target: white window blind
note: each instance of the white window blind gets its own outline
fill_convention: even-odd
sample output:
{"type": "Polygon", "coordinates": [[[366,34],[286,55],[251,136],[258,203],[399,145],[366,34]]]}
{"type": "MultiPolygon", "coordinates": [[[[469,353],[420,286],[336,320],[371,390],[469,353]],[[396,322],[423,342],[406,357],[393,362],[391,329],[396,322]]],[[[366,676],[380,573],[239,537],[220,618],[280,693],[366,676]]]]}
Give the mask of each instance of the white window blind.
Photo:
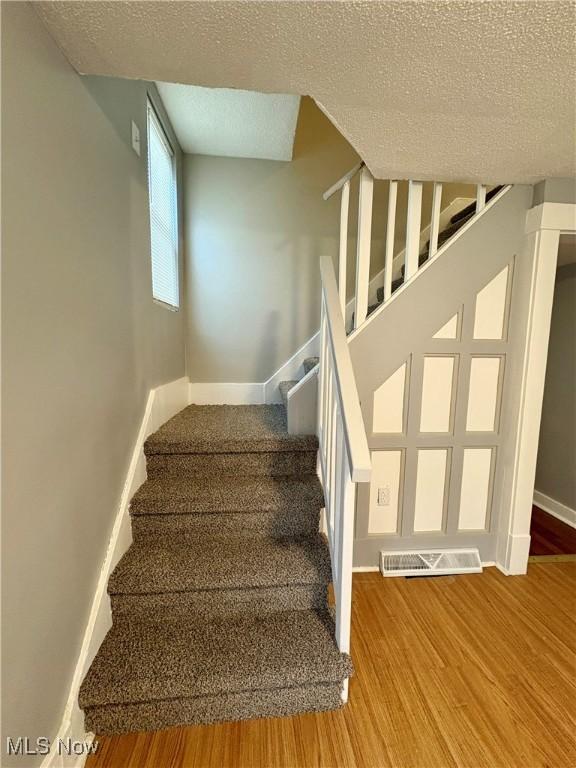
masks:
{"type": "Polygon", "coordinates": [[[179,307],[178,234],[177,209],[177,191],[175,165],[173,151],[152,106],[148,103],[148,174],[151,240],[152,279],[153,295],[155,299],[175,308],[179,307]]]}

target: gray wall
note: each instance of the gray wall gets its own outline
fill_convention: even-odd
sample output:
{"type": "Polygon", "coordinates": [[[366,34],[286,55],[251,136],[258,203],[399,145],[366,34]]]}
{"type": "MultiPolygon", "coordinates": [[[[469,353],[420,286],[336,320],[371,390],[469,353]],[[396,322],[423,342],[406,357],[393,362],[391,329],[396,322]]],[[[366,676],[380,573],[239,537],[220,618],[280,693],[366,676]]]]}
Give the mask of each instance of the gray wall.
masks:
{"type": "MultiPolygon", "coordinates": [[[[146,87],[145,83],[79,77],[68,65],[28,3],[2,3],[2,238],[3,466],[2,571],[3,735],[55,736],[61,716],[149,388],[184,376],[184,311],[172,312],[152,302],[146,168],[146,87]],[[140,159],[130,149],[130,119],[139,124],[143,145],[140,159]]],[[[1,765],[31,765],[32,758],[12,758],[1,765]]]]}
{"type": "Polygon", "coordinates": [[[553,307],[540,434],[535,487],[538,491],[576,510],[576,262],[559,268],[557,272],[553,307]]]}
{"type": "MultiPolygon", "coordinates": [[[[184,169],[188,314],[188,368],[193,382],[264,382],[318,330],[320,289],[319,258],[323,253],[337,258],[340,211],[340,194],[325,202],[321,194],[358,161],[356,153],[310,98],[302,98],[295,140],[294,157],[291,163],[185,155],[184,169]]],[[[371,276],[383,267],[388,189],[388,182],[375,182],[371,276]]],[[[356,177],[351,187],[348,256],[348,293],[351,297],[354,285],[358,190],[356,177]]],[[[407,182],[399,187],[395,253],[405,246],[407,182]]],[[[442,207],[456,197],[475,197],[474,186],[450,184],[444,187],[442,207]]],[[[431,209],[432,184],[424,185],[422,228],[428,223],[431,209]]]]}
{"type": "Polygon", "coordinates": [[[533,203],[533,207],[544,202],[571,203],[576,203],[576,178],[570,177],[565,178],[552,178],[543,180],[534,186],[533,203]]]}

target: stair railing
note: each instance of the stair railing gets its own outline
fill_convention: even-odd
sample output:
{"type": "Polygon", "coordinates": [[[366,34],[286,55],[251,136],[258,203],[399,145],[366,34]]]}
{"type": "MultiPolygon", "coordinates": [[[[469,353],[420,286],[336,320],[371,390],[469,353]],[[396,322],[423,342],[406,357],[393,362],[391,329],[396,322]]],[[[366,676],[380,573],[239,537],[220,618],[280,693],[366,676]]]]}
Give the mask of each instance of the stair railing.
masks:
{"type": "MultiPolygon", "coordinates": [[[[369,305],[370,260],[371,252],[373,193],[374,179],[365,163],[361,162],[355,166],[323,194],[325,201],[341,189],[338,276],[338,291],[341,310],[345,317],[350,186],[352,178],[359,172],[358,230],[357,235],[356,275],[354,295],[354,315],[353,330],[357,329],[366,321],[369,305]]],[[[404,265],[404,282],[410,280],[420,269],[422,202],[423,181],[409,180],[404,265]]],[[[387,303],[392,294],[394,263],[395,229],[397,203],[398,181],[390,180],[389,187],[384,262],[383,303],[387,303]]],[[[442,191],[442,183],[433,182],[428,259],[437,254],[440,231],[442,191]]],[[[487,200],[487,186],[477,184],[475,211],[476,215],[485,208],[487,200]]],[[[488,194],[488,198],[501,189],[497,188],[488,194]]]]}
{"type": "MultiPolygon", "coordinates": [[[[341,652],[348,653],[350,648],[352,569],[356,484],[371,481],[371,460],[361,408],[348,346],[343,316],[332,260],[328,255],[320,259],[322,290],[321,333],[319,375],[318,426],[320,472],[325,498],[325,520],[331,556],[336,613],[336,641],[341,652]]],[[[342,699],[346,702],[348,694],[348,680],[343,687],[342,699]]]]}

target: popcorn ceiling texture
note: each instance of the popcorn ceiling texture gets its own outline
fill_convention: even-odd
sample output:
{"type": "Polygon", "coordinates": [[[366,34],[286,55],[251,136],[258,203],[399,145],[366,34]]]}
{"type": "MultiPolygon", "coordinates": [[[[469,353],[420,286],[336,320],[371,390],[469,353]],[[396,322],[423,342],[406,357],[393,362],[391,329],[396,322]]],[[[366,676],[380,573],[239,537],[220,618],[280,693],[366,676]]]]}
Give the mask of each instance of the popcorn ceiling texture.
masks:
{"type": "Polygon", "coordinates": [[[41,2],[34,5],[74,68],[84,73],[313,96],[378,177],[518,183],[532,183],[545,177],[568,176],[575,174],[576,43],[574,5],[566,0],[433,0],[426,2],[254,2],[41,2]]]}
{"type": "Polygon", "coordinates": [[[273,94],[235,89],[215,89],[179,84],[157,82],[157,87],[183,151],[192,154],[290,161],[292,157],[294,140],[300,100],[299,95],[273,94]]]}

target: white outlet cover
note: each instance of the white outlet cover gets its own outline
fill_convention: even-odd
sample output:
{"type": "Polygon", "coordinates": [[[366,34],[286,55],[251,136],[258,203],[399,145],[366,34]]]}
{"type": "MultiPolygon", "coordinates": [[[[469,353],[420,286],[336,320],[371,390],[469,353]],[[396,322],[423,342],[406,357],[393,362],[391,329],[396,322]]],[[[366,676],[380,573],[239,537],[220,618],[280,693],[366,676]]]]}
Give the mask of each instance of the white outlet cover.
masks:
{"type": "Polygon", "coordinates": [[[132,147],[136,154],[140,157],[141,152],[140,137],[140,132],[138,127],[134,121],[132,121],[131,126],[131,135],[132,147]]]}
{"type": "Polygon", "coordinates": [[[390,506],[390,486],[385,486],[383,487],[379,487],[378,492],[378,497],[377,502],[379,506],[390,506]]]}

